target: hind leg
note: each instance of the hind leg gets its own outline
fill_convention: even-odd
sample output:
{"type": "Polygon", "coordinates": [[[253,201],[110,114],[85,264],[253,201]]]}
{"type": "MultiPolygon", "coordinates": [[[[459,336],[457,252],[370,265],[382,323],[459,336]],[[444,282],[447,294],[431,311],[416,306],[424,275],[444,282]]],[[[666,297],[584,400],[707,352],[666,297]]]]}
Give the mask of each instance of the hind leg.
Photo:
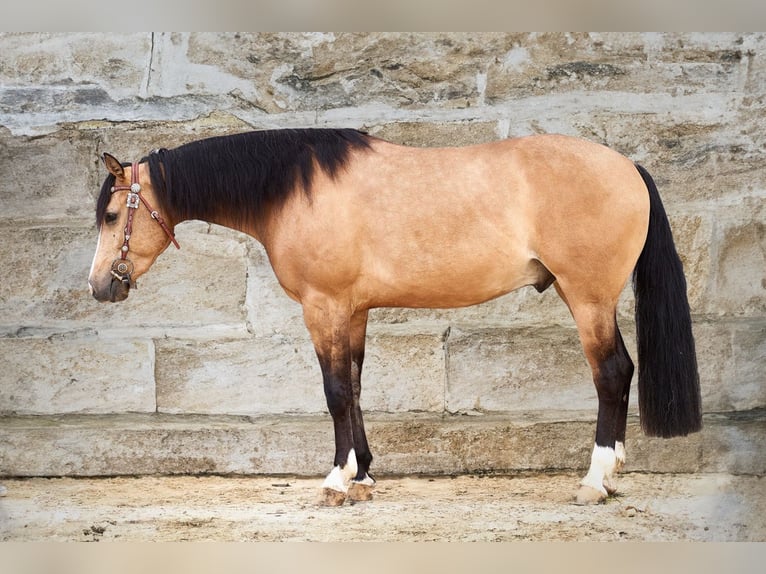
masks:
{"type": "Polygon", "coordinates": [[[576,503],[587,504],[601,502],[616,491],[614,476],[624,463],[625,459],[624,443],[629,393],[634,367],[626,349],[616,322],[614,304],[574,304],[568,301],[574,317],[585,354],[591,368],[599,402],[595,442],[589,469],[576,495],[576,503]]]}

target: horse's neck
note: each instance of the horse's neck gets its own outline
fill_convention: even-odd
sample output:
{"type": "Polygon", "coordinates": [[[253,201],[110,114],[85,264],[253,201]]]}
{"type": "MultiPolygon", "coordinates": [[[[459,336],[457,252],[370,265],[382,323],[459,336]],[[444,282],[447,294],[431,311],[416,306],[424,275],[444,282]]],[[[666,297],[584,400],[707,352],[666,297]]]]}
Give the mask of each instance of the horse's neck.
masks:
{"type": "Polygon", "coordinates": [[[263,243],[262,238],[264,234],[264,230],[260,226],[236,221],[232,219],[221,216],[216,216],[208,214],[199,214],[199,215],[187,217],[178,223],[196,220],[211,224],[217,225],[246,234],[254,238],[261,243],[263,243]]]}

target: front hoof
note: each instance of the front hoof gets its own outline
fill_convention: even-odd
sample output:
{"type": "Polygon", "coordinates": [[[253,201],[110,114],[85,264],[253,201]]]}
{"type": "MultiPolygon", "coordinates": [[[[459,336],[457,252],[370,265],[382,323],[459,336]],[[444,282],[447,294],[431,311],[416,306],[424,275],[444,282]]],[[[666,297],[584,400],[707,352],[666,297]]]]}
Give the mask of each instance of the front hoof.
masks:
{"type": "Polygon", "coordinates": [[[603,503],[607,497],[607,493],[582,484],[576,494],[574,504],[579,505],[590,505],[603,503]]]}
{"type": "Polygon", "coordinates": [[[347,497],[346,493],[330,488],[324,487],[320,493],[318,503],[320,506],[331,507],[338,507],[343,505],[347,497]]]}
{"type": "Polygon", "coordinates": [[[367,484],[360,482],[352,481],[349,488],[348,496],[351,501],[360,502],[369,501],[373,499],[373,492],[374,484],[367,484]]]}

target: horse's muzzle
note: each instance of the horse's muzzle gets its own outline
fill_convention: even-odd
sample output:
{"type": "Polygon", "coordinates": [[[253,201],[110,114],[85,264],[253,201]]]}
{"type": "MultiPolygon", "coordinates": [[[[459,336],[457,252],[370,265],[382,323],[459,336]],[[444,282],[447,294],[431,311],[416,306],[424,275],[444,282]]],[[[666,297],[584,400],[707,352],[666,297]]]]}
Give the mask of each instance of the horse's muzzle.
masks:
{"type": "Polygon", "coordinates": [[[131,281],[127,277],[119,279],[113,276],[109,283],[102,287],[97,287],[89,282],[90,289],[92,294],[95,299],[101,302],[117,302],[125,300],[128,297],[131,286],[131,281]]]}

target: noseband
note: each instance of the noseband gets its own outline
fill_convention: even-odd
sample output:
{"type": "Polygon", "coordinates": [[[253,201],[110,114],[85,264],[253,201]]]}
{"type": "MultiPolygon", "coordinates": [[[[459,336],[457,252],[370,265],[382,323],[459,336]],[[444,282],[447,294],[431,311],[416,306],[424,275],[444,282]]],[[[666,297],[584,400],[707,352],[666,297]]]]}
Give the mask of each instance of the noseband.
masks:
{"type": "Polygon", "coordinates": [[[124,232],[124,241],[120,251],[120,257],[113,261],[111,267],[111,273],[115,278],[124,283],[128,283],[131,287],[135,287],[135,283],[131,278],[134,266],[127,256],[129,251],[129,242],[131,238],[134,214],[143,201],[149,211],[151,216],[161,227],[176,248],[180,250],[180,246],[176,240],[173,233],[168,227],[164,220],[157,211],[153,209],[149,203],[141,193],[141,186],[139,182],[139,164],[135,162],[131,164],[131,186],[111,186],[111,193],[124,190],[128,190],[127,199],[128,217],[124,232]]]}

